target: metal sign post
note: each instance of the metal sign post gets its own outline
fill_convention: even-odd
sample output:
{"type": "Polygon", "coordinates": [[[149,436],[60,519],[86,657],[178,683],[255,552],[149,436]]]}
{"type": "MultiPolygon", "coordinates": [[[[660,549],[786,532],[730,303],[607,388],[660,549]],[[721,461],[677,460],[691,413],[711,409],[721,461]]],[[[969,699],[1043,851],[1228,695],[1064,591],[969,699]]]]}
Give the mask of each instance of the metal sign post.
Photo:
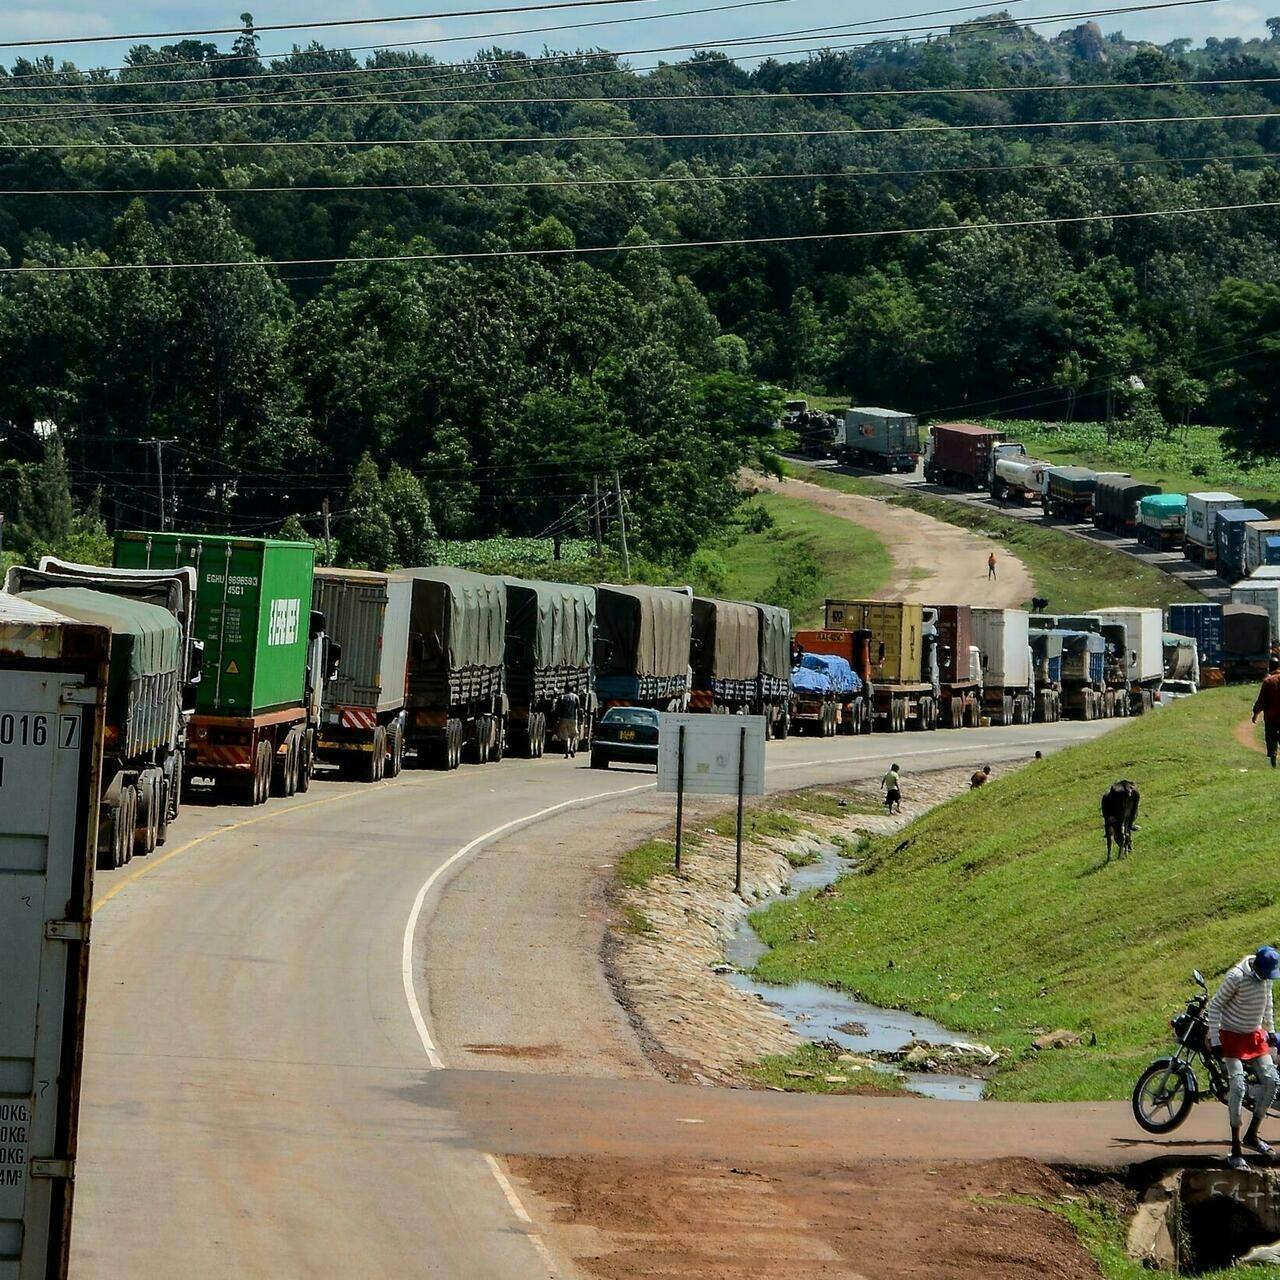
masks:
{"type": "Polygon", "coordinates": [[[743,857],[742,853],[743,835],[743,818],[745,779],[745,767],[747,744],[747,728],[743,726],[740,734],[738,760],[738,776],[736,832],[735,891],[741,898],[742,889],[743,857]]]}
{"type": "Polygon", "coordinates": [[[678,875],[681,871],[682,851],[684,780],[685,748],[686,727],[682,724],[679,728],[676,805],[675,868],[678,875]]]}

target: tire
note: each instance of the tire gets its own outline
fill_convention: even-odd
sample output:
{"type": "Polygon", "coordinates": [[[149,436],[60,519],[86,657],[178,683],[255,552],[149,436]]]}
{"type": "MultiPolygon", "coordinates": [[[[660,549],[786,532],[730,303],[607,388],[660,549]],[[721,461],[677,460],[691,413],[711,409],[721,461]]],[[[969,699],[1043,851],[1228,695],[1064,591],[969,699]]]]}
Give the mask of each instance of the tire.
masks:
{"type": "Polygon", "coordinates": [[[1000,724],[1007,727],[1013,723],[1013,700],[1012,696],[1007,695],[1002,698],[1000,724]]]}
{"type": "Polygon", "coordinates": [[[1166,1058],[1151,1064],[1137,1080],[1131,1098],[1132,1111],[1137,1124],[1148,1133],[1157,1134],[1169,1133],[1179,1127],[1189,1115],[1195,1100],[1189,1068],[1166,1058]]]}
{"type": "Polygon", "coordinates": [[[374,783],[378,781],[381,773],[380,764],[385,757],[386,749],[386,739],[384,727],[379,725],[375,727],[370,751],[361,768],[361,781],[368,783],[374,783]]]}
{"type": "Polygon", "coordinates": [[[456,770],[460,767],[462,760],[464,740],[463,735],[463,726],[461,720],[453,719],[448,722],[447,736],[449,744],[449,762],[447,767],[451,771],[456,770]]]}
{"type": "Polygon", "coordinates": [[[404,736],[398,720],[390,726],[387,732],[388,746],[388,752],[385,777],[393,779],[398,777],[402,771],[404,763],[404,736]]]}
{"type": "Polygon", "coordinates": [[[171,783],[169,779],[163,777],[159,785],[159,807],[157,811],[156,846],[161,847],[166,843],[170,819],[171,797],[171,783]]]}
{"type": "Polygon", "coordinates": [[[544,713],[536,711],[530,719],[531,751],[531,758],[538,759],[544,757],[546,744],[546,718],[544,713]]]}
{"type": "Polygon", "coordinates": [[[609,769],[609,761],[605,755],[597,751],[592,750],[590,760],[590,766],[592,769],[605,770],[609,769]]]}
{"type": "Polygon", "coordinates": [[[296,788],[297,793],[304,793],[309,790],[313,775],[314,761],[311,749],[311,740],[310,731],[303,729],[299,746],[298,770],[296,788]]]}
{"type": "Polygon", "coordinates": [[[776,727],[775,737],[779,740],[784,740],[788,738],[790,734],[790,722],[789,709],[784,708],[778,721],[776,727]]]}
{"type": "Polygon", "coordinates": [[[288,778],[292,753],[290,742],[291,735],[286,740],[286,748],[283,755],[273,748],[271,754],[271,764],[269,784],[269,795],[278,798],[285,798],[289,795],[288,778]]]}
{"type": "Polygon", "coordinates": [[[285,782],[285,793],[288,798],[296,795],[301,764],[302,734],[296,731],[291,734],[286,759],[285,782]]]}
{"type": "Polygon", "coordinates": [[[121,866],[127,865],[133,858],[136,842],[136,830],[138,807],[138,798],[136,788],[132,786],[122,788],[120,815],[121,813],[120,830],[121,866]]]}
{"type": "MultiPolygon", "coordinates": [[[[148,856],[156,849],[162,787],[158,779],[154,778],[148,788],[151,792],[148,803],[144,806],[140,804],[139,809],[145,812],[145,823],[135,834],[134,854],[138,856],[148,856]]],[[[141,790],[138,793],[141,800],[141,790]]]]}
{"type": "Polygon", "coordinates": [[[251,792],[250,804],[256,806],[266,803],[271,791],[274,773],[274,755],[270,741],[260,740],[257,748],[254,783],[251,792]]]}
{"type": "Polygon", "coordinates": [[[491,745],[489,758],[491,762],[496,763],[501,761],[505,754],[505,718],[497,716],[492,717],[493,725],[493,737],[491,745]]]}

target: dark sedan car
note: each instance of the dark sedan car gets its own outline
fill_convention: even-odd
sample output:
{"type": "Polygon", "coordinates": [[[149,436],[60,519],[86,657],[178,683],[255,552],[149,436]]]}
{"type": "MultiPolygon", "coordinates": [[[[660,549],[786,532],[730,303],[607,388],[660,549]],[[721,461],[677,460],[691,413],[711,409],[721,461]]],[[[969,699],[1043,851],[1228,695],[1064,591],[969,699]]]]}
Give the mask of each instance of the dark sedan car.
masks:
{"type": "Polygon", "coordinates": [[[657,765],[659,730],[659,714],[652,709],[635,707],[615,707],[609,709],[596,724],[591,741],[591,768],[605,769],[613,762],[657,765]]]}

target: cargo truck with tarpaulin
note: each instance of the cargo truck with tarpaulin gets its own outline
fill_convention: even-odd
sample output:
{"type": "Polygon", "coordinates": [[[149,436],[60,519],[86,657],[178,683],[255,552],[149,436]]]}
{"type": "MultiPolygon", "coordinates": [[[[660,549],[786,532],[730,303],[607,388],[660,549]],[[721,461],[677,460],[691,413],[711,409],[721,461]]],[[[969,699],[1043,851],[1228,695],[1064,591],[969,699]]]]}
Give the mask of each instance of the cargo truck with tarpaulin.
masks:
{"type": "Polygon", "coordinates": [[[1044,516],[1080,523],[1089,520],[1093,515],[1098,473],[1090,469],[1076,466],[1051,466],[1047,472],[1044,492],[1041,501],[1044,516]]]}
{"type": "Polygon", "coordinates": [[[974,424],[962,423],[948,423],[931,426],[925,445],[924,474],[926,481],[964,489],[989,489],[995,473],[997,459],[1026,457],[1024,445],[1007,441],[1003,432],[974,424]]]}
{"type": "Polygon", "coordinates": [[[1161,493],[1159,486],[1138,480],[1128,476],[1102,474],[1098,478],[1094,494],[1093,521],[1095,527],[1119,534],[1136,533],[1138,521],[1139,504],[1142,498],[1161,493]]]}
{"type": "Polygon", "coordinates": [[[1250,507],[1236,507],[1218,511],[1214,528],[1216,560],[1216,568],[1219,575],[1229,581],[1234,581],[1246,575],[1244,566],[1246,529],[1250,523],[1265,522],[1267,518],[1260,510],[1250,507]]]}
{"type": "Polygon", "coordinates": [[[118,568],[154,570],[192,568],[196,582],[195,634],[204,646],[204,668],[189,729],[185,768],[186,776],[212,779],[218,788],[246,805],[262,804],[270,794],[285,796],[310,788],[322,694],[334,655],[322,618],[311,610],[315,550],[310,543],[223,535],[123,531],[115,537],[115,563],[118,568]]]}
{"type": "Polygon", "coordinates": [[[1140,714],[1151,709],[1158,697],[1163,678],[1163,615],[1159,608],[1125,607],[1090,611],[1086,616],[1094,616],[1104,623],[1124,625],[1126,631],[1127,649],[1128,711],[1132,714],[1140,714]]]}
{"type": "Polygon", "coordinates": [[[315,740],[316,757],[334,764],[363,781],[374,782],[401,773],[406,742],[405,707],[412,581],[403,575],[324,567],[315,569],[311,608],[325,619],[325,632],[338,652],[336,668],[325,685],[315,740]]]}
{"type": "Polygon", "coordinates": [[[788,610],[779,606],[752,604],[758,615],[760,666],[756,712],[766,717],[767,731],[773,738],[785,738],[789,735],[792,655],[791,617],[788,610]]]}
{"type": "Polygon", "coordinates": [[[1063,648],[1061,673],[1063,710],[1067,718],[1088,721],[1115,716],[1115,697],[1106,685],[1106,641],[1100,632],[1089,630],[1063,630],[1056,633],[1061,636],[1063,648]]]}
{"type": "Polygon", "coordinates": [[[918,419],[910,414],[878,407],[851,407],[844,414],[838,457],[843,462],[889,472],[914,472],[921,456],[921,437],[918,419]]]}
{"type": "Polygon", "coordinates": [[[940,725],[947,728],[977,727],[980,723],[982,678],[980,658],[975,662],[976,647],[972,642],[972,611],[968,605],[926,605],[924,609],[925,625],[932,624],[937,638],[937,662],[939,677],[940,725]]]}
{"type": "Polygon", "coordinates": [[[500,760],[505,750],[505,728],[509,707],[505,686],[506,586],[502,578],[450,567],[421,567],[399,571],[413,581],[406,705],[407,746],[413,747],[417,763],[447,770],[457,769],[464,758],[479,764],[500,760]]]}
{"type": "Polygon", "coordinates": [[[1263,608],[1267,611],[1270,624],[1269,642],[1273,650],[1280,651],[1280,581],[1273,581],[1246,579],[1232,586],[1230,599],[1233,604],[1250,605],[1263,608]]]}
{"type": "Polygon", "coordinates": [[[1187,501],[1186,495],[1174,493],[1159,493],[1145,495],[1139,501],[1136,534],[1138,542],[1155,550],[1180,549],[1183,541],[1187,501]]]}
{"type": "Polygon", "coordinates": [[[642,705],[665,711],[683,711],[688,707],[691,679],[689,663],[692,638],[692,596],[685,591],[636,585],[601,584],[597,586],[596,642],[596,669],[597,693],[602,705],[642,705]]]}
{"type": "Polygon", "coordinates": [[[972,610],[973,638],[981,652],[984,672],[983,699],[984,710],[993,725],[1032,724],[1036,713],[1036,694],[1029,633],[1029,614],[1019,609],[976,607],[972,610]]]}
{"type": "Polygon", "coordinates": [[[94,867],[111,638],[106,628],[68,618],[22,597],[0,592],[0,1274],[10,1280],[66,1280],[71,1237],[94,867]]]}
{"type": "Polygon", "coordinates": [[[754,710],[758,693],[760,672],[760,615],[753,605],[695,596],[692,601],[690,662],[692,685],[689,709],[695,712],[754,710]]]}
{"type": "Polygon", "coordinates": [[[1250,682],[1264,677],[1268,672],[1271,649],[1271,621],[1266,609],[1258,605],[1230,603],[1222,606],[1223,622],[1223,676],[1226,683],[1250,682]]]}
{"type": "Polygon", "coordinates": [[[825,607],[826,630],[866,631],[870,634],[865,669],[858,672],[870,687],[875,729],[888,732],[900,732],[910,728],[933,730],[941,724],[941,684],[938,663],[938,636],[933,622],[926,623],[924,606],[914,602],[865,600],[827,600],[825,607]]]}
{"type": "Polygon", "coordinates": [[[836,628],[801,630],[795,634],[795,659],[791,675],[790,716],[796,731],[816,732],[821,736],[862,734],[871,732],[874,715],[874,690],[870,682],[872,636],[868,630],[836,628]],[[840,673],[844,668],[826,665],[828,658],[842,664],[856,677],[853,681],[839,679],[825,685],[817,681],[814,672],[840,673]],[[821,663],[805,661],[810,656],[825,660],[821,663]],[[801,670],[811,673],[796,677],[801,670]]]}
{"type": "Polygon", "coordinates": [[[106,868],[121,867],[135,855],[147,855],[167,839],[168,827],[179,808],[190,701],[195,685],[187,681],[196,660],[188,627],[192,599],[189,575],[130,578],[121,571],[94,574],[86,567],[59,564],[60,571],[14,566],[7,572],[6,590],[83,624],[107,628],[111,634],[99,834],[98,865],[106,868]],[[109,585],[129,594],[116,594],[104,589],[109,585]]]}
{"type": "Polygon", "coordinates": [[[1220,511],[1245,507],[1244,501],[1232,493],[1218,491],[1201,491],[1188,494],[1183,542],[1183,552],[1187,559],[1211,567],[1216,561],[1215,525],[1217,516],[1220,511]]]}
{"type": "Polygon", "coordinates": [[[506,591],[505,658],[508,707],[507,735],[509,751],[532,759],[543,755],[549,735],[556,734],[555,712],[561,698],[572,691],[579,702],[579,741],[589,741],[598,708],[593,666],[595,633],[596,589],[591,586],[532,581],[509,577],[503,579],[506,591]]]}
{"type": "Polygon", "coordinates": [[[1046,626],[1074,632],[1088,632],[1102,636],[1104,643],[1104,688],[1100,718],[1125,717],[1131,714],[1130,682],[1129,673],[1130,660],[1129,629],[1123,621],[1105,620],[1094,615],[1079,614],[1075,615],[1032,615],[1031,626],[1046,626]]]}
{"type": "Polygon", "coordinates": [[[1213,600],[1170,604],[1166,611],[1167,630],[1191,638],[1196,648],[1199,671],[1198,682],[1205,687],[1223,684],[1225,676],[1224,624],[1222,604],[1213,600]]]}

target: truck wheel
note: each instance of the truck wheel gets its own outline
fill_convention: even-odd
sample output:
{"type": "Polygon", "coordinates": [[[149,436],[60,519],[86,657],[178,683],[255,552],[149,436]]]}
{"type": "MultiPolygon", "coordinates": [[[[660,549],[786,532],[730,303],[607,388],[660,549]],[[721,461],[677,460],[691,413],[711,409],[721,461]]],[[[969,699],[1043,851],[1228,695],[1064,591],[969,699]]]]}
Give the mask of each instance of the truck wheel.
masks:
{"type": "Polygon", "coordinates": [[[293,747],[294,737],[292,733],[286,739],[286,745],[283,753],[275,749],[271,751],[271,768],[269,784],[269,795],[279,798],[286,798],[289,794],[289,775],[293,757],[293,747]]]}
{"type": "Polygon", "coordinates": [[[258,744],[255,761],[253,784],[250,791],[250,805],[255,806],[265,803],[270,793],[273,774],[274,755],[270,742],[262,739],[258,744]]]}
{"type": "Polygon", "coordinates": [[[308,791],[312,781],[314,762],[311,747],[311,739],[309,731],[304,729],[302,733],[299,748],[298,768],[296,788],[296,792],[303,793],[308,791]]]}
{"type": "Polygon", "coordinates": [[[448,761],[446,768],[451,771],[459,768],[462,759],[463,737],[463,727],[460,720],[452,719],[447,722],[448,761]]]}
{"type": "Polygon", "coordinates": [[[400,726],[397,721],[391,725],[388,731],[388,754],[386,768],[386,777],[395,778],[399,776],[403,768],[404,738],[400,726]]]}
{"type": "Polygon", "coordinates": [[[506,743],[505,739],[506,731],[506,723],[504,717],[492,716],[493,726],[493,735],[490,750],[490,761],[496,763],[501,761],[505,755],[506,743]]]}
{"type": "Polygon", "coordinates": [[[136,831],[138,804],[137,793],[133,786],[124,786],[121,791],[121,801],[119,810],[120,846],[120,866],[126,865],[132,860],[136,841],[136,831]]]}
{"type": "Polygon", "coordinates": [[[1001,705],[1000,724],[1003,726],[1008,726],[1012,724],[1013,718],[1013,698],[1007,695],[1002,698],[1001,705]]]}
{"type": "Polygon", "coordinates": [[[546,715],[542,712],[537,712],[534,717],[533,728],[534,758],[543,758],[545,754],[547,731],[546,715]]]}
{"type": "Polygon", "coordinates": [[[784,740],[788,738],[790,733],[790,722],[789,709],[784,707],[776,725],[775,737],[779,740],[784,740]]]}
{"type": "Polygon", "coordinates": [[[374,731],[372,748],[368,755],[363,771],[363,781],[370,783],[375,783],[381,779],[386,753],[386,732],[384,726],[377,726],[374,731]]]}

